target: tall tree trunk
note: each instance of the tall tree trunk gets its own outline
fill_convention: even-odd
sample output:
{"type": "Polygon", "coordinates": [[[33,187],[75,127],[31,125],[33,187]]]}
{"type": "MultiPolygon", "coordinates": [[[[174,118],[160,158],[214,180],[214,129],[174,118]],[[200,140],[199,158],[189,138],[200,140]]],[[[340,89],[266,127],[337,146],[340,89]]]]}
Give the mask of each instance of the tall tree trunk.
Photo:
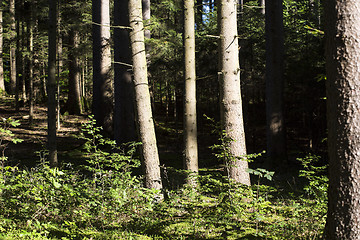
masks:
{"type": "Polygon", "coordinates": [[[48,139],[49,161],[51,166],[55,168],[58,164],[57,154],[56,133],[56,47],[56,35],[57,29],[56,25],[57,21],[56,17],[57,9],[57,0],[49,0],[49,26],[48,39],[49,43],[48,68],[48,88],[47,86],[48,94],[48,139]]]}
{"type": "MultiPolygon", "coordinates": [[[[114,78],[115,100],[114,131],[115,139],[118,144],[125,143],[136,140],[135,119],[134,100],[134,88],[131,76],[131,51],[129,37],[129,29],[116,27],[114,29],[114,58],[115,62],[114,67],[114,78]]],[[[114,20],[115,26],[129,26],[128,0],[114,1],[114,20]]]]}
{"type": "MultiPolygon", "coordinates": [[[[196,100],[196,76],[195,53],[195,21],[194,0],[185,0],[184,3],[184,59],[185,63],[184,76],[184,147],[184,161],[185,169],[190,171],[193,175],[198,173],[198,155],[197,132],[197,123],[196,100]]],[[[195,183],[192,176],[188,176],[187,182],[194,185],[195,183]]]]}
{"type": "Polygon", "coordinates": [[[242,104],[240,82],[239,52],[238,45],[237,20],[237,0],[221,0],[218,7],[219,11],[220,43],[219,47],[220,59],[220,105],[222,126],[225,132],[226,136],[230,141],[226,143],[229,150],[230,159],[227,159],[227,169],[230,178],[239,183],[250,185],[250,177],[247,171],[248,163],[245,158],[246,152],[245,135],[244,130],[242,104]]]}
{"type": "Polygon", "coordinates": [[[16,74],[17,76],[16,69],[16,40],[15,42],[16,36],[16,30],[15,11],[15,0],[10,0],[9,10],[10,12],[10,24],[11,32],[10,37],[11,35],[10,44],[10,74],[9,93],[11,94],[15,94],[16,86],[16,74]]]}
{"type": "Polygon", "coordinates": [[[79,41],[79,32],[74,28],[70,30],[69,39],[69,48],[70,46],[69,53],[69,92],[68,97],[67,108],[70,114],[82,114],[82,109],[80,91],[79,83],[80,77],[80,72],[78,56],[79,52],[78,53],[79,41]]]}
{"type": "Polygon", "coordinates": [[[0,94],[4,93],[5,91],[4,77],[3,60],[3,11],[2,0],[0,0],[0,94]]]}
{"type": "Polygon", "coordinates": [[[286,132],[284,120],[283,106],[284,84],[284,42],[283,19],[283,9],[282,0],[268,0],[266,3],[266,78],[266,105],[267,127],[267,154],[270,166],[275,167],[280,166],[287,161],[286,142],[286,132]]]}
{"type": "MultiPolygon", "coordinates": [[[[33,38],[32,13],[32,9],[30,9],[30,18],[28,22],[28,26],[27,26],[29,34],[28,50],[29,54],[29,119],[30,125],[33,121],[34,115],[34,86],[33,88],[34,80],[34,76],[33,71],[34,73],[33,64],[33,60],[34,56],[33,51],[33,38]]],[[[31,5],[30,3],[30,8],[32,8],[31,5]]]]}
{"type": "Polygon", "coordinates": [[[144,32],[141,8],[141,0],[129,0],[129,15],[131,31],[130,36],[132,52],[135,95],[137,123],[140,139],[142,144],[141,149],[144,169],[145,171],[145,185],[147,188],[161,190],[162,188],[162,182],[160,174],[160,165],[153,120],[151,108],[150,95],[148,86],[147,69],[146,57],[144,39],[144,32]]]}
{"type": "MultiPolygon", "coordinates": [[[[61,110],[60,107],[60,95],[61,91],[60,86],[60,82],[62,77],[63,59],[63,36],[60,27],[57,30],[57,37],[58,41],[57,48],[57,91],[56,89],[57,95],[57,99],[56,97],[57,105],[56,111],[57,117],[57,130],[60,130],[61,126],[60,117],[61,110]]],[[[58,2],[58,8],[59,10],[57,16],[57,20],[58,26],[61,26],[61,7],[60,0],[58,2]]]]}
{"type": "Polygon", "coordinates": [[[329,165],[328,214],[324,239],[329,240],[338,239],[355,240],[360,239],[360,173],[360,163],[359,159],[360,153],[360,70],[360,2],[347,0],[346,1],[334,0],[329,0],[325,3],[326,29],[326,48],[327,100],[328,141],[329,165]]]}
{"type": "Polygon", "coordinates": [[[264,15],[266,14],[265,7],[265,0],[258,0],[259,5],[260,9],[260,13],[264,15]]]}
{"type": "Polygon", "coordinates": [[[93,4],[92,8],[94,25],[93,26],[93,113],[98,125],[103,127],[103,129],[107,135],[113,135],[113,88],[111,72],[111,56],[110,33],[110,0],[92,0],[93,4]]]}

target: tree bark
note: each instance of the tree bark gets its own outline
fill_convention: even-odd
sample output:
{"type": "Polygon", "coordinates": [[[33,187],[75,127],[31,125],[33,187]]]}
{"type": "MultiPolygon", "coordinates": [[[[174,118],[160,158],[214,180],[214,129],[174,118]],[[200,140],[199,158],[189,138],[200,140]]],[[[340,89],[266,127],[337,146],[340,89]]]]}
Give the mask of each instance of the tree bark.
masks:
{"type": "Polygon", "coordinates": [[[69,91],[67,105],[67,109],[69,112],[69,114],[82,114],[82,109],[79,80],[80,82],[80,70],[78,57],[79,37],[79,32],[74,28],[70,30],[69,39],[69,91]]]}
{"type": "Polygon", "coordinates": [[[110,0],[93,0],[92,10],[93,14],[93,91],[93,113],[98,125],[103,127],[103,129],[106,134],[111,136],[113,133],[113,113],[114,109],[113,98],[113,88],[111,72],[111,56],[110,33],[110,0]]]}
{"type": "Polygon", "coordinates": [[[250,185],[250,176],[246,171],[248,167],[248,163],[246,160],[246,149],[241,96],[240,81],[239,51],[238,46],[237,19],[237,0],[221,0],[218,7],[219,11],[220,43],[219,47],[220,59],[220,71],[219,75],[220,79],[220,105],[222,126],[226,135],[230,140],[227,145],[231,159],[228,159],[226,164],[229,176],[232,180],[246,185],[250,185]]]}
{"type": "Polygon", "coordinates": [[[283,108],[284,102],[283,98],[284,92],[284,41],[282,0],[268,0],[266,3],[266,15],[265,13],[266,21],[266,105],[267,127],[267,155],[269,163],[269,166],[274,167],[280,166],[287,162],[286,139],[286,133],[283,108]]]}
{"type": "Polygon", "coordinates": [[[57,9],[57,0],[49,0],[49,27],[48,38],[49,44],[48,67],[48,84],[47,88],[48,92],[48,143],[49,157],[50,166],[55,167],[58,165],[57,153],[56,132],[56,47],[56,29],[57,29],[56,25],[57,21],[56,17],[57,9]]]}
{"type": "Polygon", "coordinates": [[[146,57],[144,39],[144,30],[142,18],[142,13],[141,0],[129,0],[129,15],[131,31],[130,36],[132,52],[135,95],[137,123],[140,139],[142,144],[141,148],[144,170],[145,168],[145,185],[147,188],[161,190],[162,188],[162,182],[160,174],[160,165],[153,120],[151,108],[150,95],[148,86],[147,69],[146,57]]]}
{"type": "Polygon", "coordinates": [[[3,13],[2,0],[0,0],[0,94],[4,93],[5,91],[4,75],[3,62],[3,13]]]}
{"type": "Polygon", "coordinates": [[[11,43],[10,44],[10,76],[9,93],[11,94],[15,94],[16,88],[16,74],[17,76],[16,69],[16,49],[15,45],[16,31],[15,10],[15,0],[10,0],[9,10],[10,12],[10,25],[11,31],[10,38],[11,43]]]}
{"type": "MultiPolygon", "coordinates": [[[[131,50],[129,38],[129,29],[116,27],[114,30],[114,58],[115,62],[114,67],[114,87],[115,93],[114,136],[118,144],[130,142],[136,140],[135,120],[134,99],[134,88],[131,75],[131,50]]],[[[116,0],[114,3],[114,20],[115,26],[122,26],[129,27],[128,0],[116,0]]]]}
{"type": "MultiPolygon", "coordinates": [[[[184,3],[184,59],[185,63],[184,76],[184,87],[185,85],[184,94],[184,161],[185,169],[191,172],[191,174],[198,174],[198,155],[197,132],[197,123],[196,100],[196,76],[195,53],[195,21],[194,0],[185,0],[184,3]]],[[[188,176],[187,183],[195,185],[195,182],[192,176],[188,176]]]]}
{"type": "Polygon", "coordinates": [[[338,1],[340,0],[329,0],[325,2],[326,30],[326,47],[327,99],[328,140],[329,162],[329,168],[328,211],[326,227],[324,239],[330,240],[335,239],[344,239],[351,240],[360,239],[360,160],[360,124],[360,41],[360,2],[352,0],[338,1]]]}
{"type": "MultiPolygon", "coordinates": [[[[30,9],[30,20],[29,18],[27,29],[28,27],[29,37],[28,47],[29,55],[29,120],[30,124],[32,124],[34,116],[34,99],[34,76],[33,71],[34,73],[33,64],[34,66],[33,61],[34,56],[33,51],[33,38],[32,13],[32,9],[30,9]]],[[[30,8],[32,8],[31,5],[30,3],[30,8]]]]}

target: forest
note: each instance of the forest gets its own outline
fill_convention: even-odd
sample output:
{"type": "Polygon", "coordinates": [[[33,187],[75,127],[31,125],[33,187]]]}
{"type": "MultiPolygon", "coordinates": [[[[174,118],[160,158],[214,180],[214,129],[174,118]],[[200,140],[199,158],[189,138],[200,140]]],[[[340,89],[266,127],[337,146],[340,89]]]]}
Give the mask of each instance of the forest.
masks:
{"type": "Polygon", "coordinates": [[[353,0],[80,0],[0,0],[0,239],[327,239],[360,239],[360,164],[358,160],[360,153],[360,3],[353,0]]]}

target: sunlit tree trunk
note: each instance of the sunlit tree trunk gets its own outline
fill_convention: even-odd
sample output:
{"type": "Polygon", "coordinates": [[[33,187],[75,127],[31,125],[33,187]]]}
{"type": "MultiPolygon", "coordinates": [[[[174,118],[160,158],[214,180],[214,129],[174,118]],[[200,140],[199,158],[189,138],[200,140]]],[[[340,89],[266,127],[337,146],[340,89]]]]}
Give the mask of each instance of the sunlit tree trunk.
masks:
{"type": "Polygon", "coordinates": [[[9,93],[11,94],[15,94],[16,86],[16,74],[17,76],[16,69],[16,39],[15,41],[16,35],[16,30],[15,11],[15,0],[10,0],[9,8],[10,16],[10,27],[11,31],[10,36],[11,36],[10,43],[10,74],[9,93]]]}
{"type": "Polygon", "coordinates": [[[325,34],[326,38],[327,111],[328,133],[329,171],[328,208],[327,220],[324,239],[329,240],[341,239],[352,240],[360,240],[360,160],[360,84],[360,2],[352,0],[326,0],[325,4],[326,30],[325,34]]]}
{"type": "Polygon", "coordinates": [[[231,157],[226,162],[229,177],[235,181],[246,185],[250,185],[250,180],[249,173],[246,171],[248,167],[248,163],[245,158],[246,152],[245,135],[244,130],[240,81],[239,51],[238,44],[237,21],[237,0],[219,0],[218,4],[219,12],[220,43],[219,47],[220,59],[220,72],[219,76],[220,80],[220,105],[222,126],[227,138],[231,140],[226,143],[229,151],[228,153],[231,157]]]}
{"type": "Polygon", "coordinates": [[[113,88],[111,72],[111,56],[110,33],[110,0],[93,0],[93,4],[92,8],[93,14],[93,87],[93,113],[99,126],[102,126],[104,131],[109,135],[113,135],[113,88]]]}
{"type": "Polygon", "coordinates": [[[132,29],[130,33],[131,46],[132,50],[133,68],[135,92],[136,112],[137,120],[136,118],[140,139],[142,144],[141,148],[143,164],[145,172],[145,185],[147,188],[161,190],[162,188],[162,182],[160,174],[160,165],[153,120],[151,107],[150,96],[148,85],[146,57],[144,39],[144,30],[142,18],[142,13],[141,0],[129,0],[129,12],[130,26],[132,29]]]}
{"type": "MultiPolygon", "coordinates": [[[[34,71],[33,66],[34,68],[33,60],[34,56],[33,49],[33,37],[34,39],[32,20],[32,10],[31,8],[30,10],[30,18],[28,22],[28,26],[27,26],[29,34],[28,44],[29,60],[29,122],[31,123],[33,122],[34,114],[34,77],[33,75],[34,71]]],[[[30,9],[31,7],[31,5],[30,4],[30,9]]]]}
{"type": "MultiPolygon", "coordinates": [[[[115,62],[114,67],[114,81],[115,99],[114,132],[115,139],[118,144],[125,143],[136,140],[135,119],[134,100],[134,88],[131,76],[131,50],[129,38],[129,29],[116,27],[114,29],[114,58],[115,62]]],[[[128,0],[116,0],[114,3],[114,22],[115,26],[122,26],[129,27],[128,0]]]]}
{"type": "Polygon", "coordinates": [[[52,167],[56,167],[58,164],[57,152],[56,135],[56,47],[56,34],[57,30],[56,25],[57,21],[56,17],[57,9],[57,0],[49,0],[49,26],[48,39],[49,43],[48,68],[48,88],[47,86],[48,94],[48,138],[49,162],[52,167]]]}
{"type": "Polygon", "coordinates": [[[283,165],[287,161],[286,140],[286,132],[284,118],[284,112],[283,108],[284,102],[283,98],[284,92],[284,42],[283,19],[283,12],[282,0],[268,0],[266,3],[266,70],[266,105],[267,127],[267,153],[269,165],[273,167],[278,167],[283,165]]]}
{"type": "MultiPolygon", "coordinates": [[[[197,132],[196,96],[196,76],[195,53],[195,21],[194,0],[185,0],[184,3],[184,62],[185,60],[184,83],[185,88],[184,91],[184,161],[185,169],[189,171],[193,174],[198,174],[198,155],[197,132]]],[[[194,185],[195,182],[192,176],[188,176],[187,182],[194,185]]]]}
{"type": "Polygon", "coordinates": [[[265,15],[265,0],[258,0],[260,9],[260,13],[264,15],[265,15]]]}

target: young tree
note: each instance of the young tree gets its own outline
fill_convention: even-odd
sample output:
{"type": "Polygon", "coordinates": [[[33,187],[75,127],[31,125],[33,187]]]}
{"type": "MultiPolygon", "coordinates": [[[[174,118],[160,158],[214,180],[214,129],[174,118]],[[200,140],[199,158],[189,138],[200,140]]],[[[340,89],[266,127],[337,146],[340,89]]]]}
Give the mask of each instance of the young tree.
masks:
{"type": "Polygon", "coordinates": [[[131,75],[131,50],[129,38],[129,23],[128,0],[116,0],[114,3],[114,23],[116,27],[114,29],[114,58],[115,62],[114,67],[114,88],[115,94],[114,129],[114,136],[118,144],[130,142],[136,140],[135,120],[134,99],[134,88],[131,75]]]}
{"type": "Polygon", "coordinates": [[[284,92],[284,42],[283,19],[283,13],[282,0],[270,0],[272,1],[266,1],[265,9],[266,8],[265,14],[266,22],[266,107],[267,129],[267,153],[270,167],[276,167],[287,161],[286,144],[286,134],[283,109],[284,102],[283,98],[284,92]]]}
{"type": "MultiPolygon", "coordinates": [[[[196,174],[198,173],[198,150],[197,137],[196,92],[196,76],[195,53],[195,21],[194,0],[185,0],[184,3],[184,59],[185,63],[184,76],[184,84],[185,88],[184,95],[184,163],[186,169],[196,174]]],[[[190,175],[188,178],[188,183],[194,183],[190,175]]]]}
{"type": "Polygon", "coordinates": [[[162,182],[160,174],[160,165],[153,120],[151,107],[150,96],[148,85],[147,68],[144,39],[144,28],[143,26],[141,0],[129,0],[129,15],[131,31],[130,36],[133,64],[134,83],[135,89],[136,118],[140,138],[142,145],[141,147],[143,164],[145,172],[145,185],[147,188],[161,190],[162,188],[162,182]]]}
{"type": "Polygon", "coordinates": [[[57,0],[49,0],[49,21],[48,40],[49,44],[48,67],[48,84],[47,88],[48,92],[48,139],[49,161],[51,166],[55,168],[58,164],[57,154],[56,133],[56,47],[56,28],[57,21],[56,17],[57,9],[57,0]]]}
{"type": "Polygon", "coordinates": [[[352,0],[329,0],[325,3],[326,29],[326,47],[327,101],[328,139],[329,163],[329,184],[328,195],[329,199],[327,220],[324,239],[330,240],[335,239],[344,239],[351,240],[360,239],[360,173],[360,163],[359,159],[360,153],[360,71],[360,26],[360,2],[352,0]]]}
{"type": "Polygon", "coordinates": [[[219,49],[220,57],[220,71],[219,75],[220,81],[220,105],[222,126],[227,138],[230,139],[227,143],[230,156],[231,159],[227,163],[229,177],[235,181],[243,184],[250,185],[250,180],[249,173],[246,171],[248,167],[248,163],[245,158],[246,152],[245,137],[243,120],[242,103],[240,85],[240,77],[239,54],[238,42],[237,23],[237,0],[220,0],[218,5],[219,15],[220,41],[219,49]]]}
{"type": "Polygon", "coordinates": [[[103,130],[110,136],[113,132],[113,87],[111,75],[111,57],[110,34],[110,0],[92,0],[93,26],[93,113],[98,125],[103,127],[103,130]]]}

